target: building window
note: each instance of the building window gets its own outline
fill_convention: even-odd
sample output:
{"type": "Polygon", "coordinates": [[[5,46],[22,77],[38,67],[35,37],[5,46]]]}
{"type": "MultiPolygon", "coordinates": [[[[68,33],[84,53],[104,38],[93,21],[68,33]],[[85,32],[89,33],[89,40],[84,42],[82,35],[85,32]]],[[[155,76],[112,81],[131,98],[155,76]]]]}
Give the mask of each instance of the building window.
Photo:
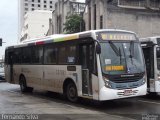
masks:
{"type": "Polygon", "coordinates": [[[50,1],[50,4],[52,4],[52,1],[50,1]]]}
{"type": "Polygon", "coordinates": [[[46,5],[44,5],[44,8],[46,8],[46,5]]]}
{"type": "Polygon", "coordinates": [[[40,3],[40,0],[37,1],[40,3]]]}
{"type": "Polygon", "coordinates": [[[25,6],[28,6],[27,2],[26,4],[25,2],[25,6]]]}
{"type": "Polygon", "coordinates": [[[38,4],[38,7],[40,7],[40,4],[38,4]]]}
{"type": "Polygon", "coordinates": [[[32,4],[32,7],[34,7],[34,4],[32,4]]]}
{"type": "Polygon", "coordinates": [[[49,7],[52,8],[52,6],[49,7]]]}
{"type": "Polygon", "coordinates": [[[26,11],[28,11],[28,8],[25,8],[26,11]]]}
{"type": "Polygon", "coordinates": [[[100,29],[103,29],[103,15],[101,15],[100,18],[100,29]]]}
{"type": "Polygon", "coordinates": [[[31,1],[34,2],[34,0],[31,1]]]}
{"type": "Polygon", "coordinates": [[[33,11],[36,9],[32,8],[32,12],[33,11]]]}
{"type": "Polygon", "coordinates": [[[46,3],[46,1],[43,2],[46,3]]]}

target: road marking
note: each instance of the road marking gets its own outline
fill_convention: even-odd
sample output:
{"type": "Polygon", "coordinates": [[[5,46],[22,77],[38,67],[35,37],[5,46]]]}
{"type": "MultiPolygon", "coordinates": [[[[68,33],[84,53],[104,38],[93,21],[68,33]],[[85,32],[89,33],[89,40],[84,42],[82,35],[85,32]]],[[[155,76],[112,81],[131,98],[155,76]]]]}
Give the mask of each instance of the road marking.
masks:
{"type": "Polygon", "coordinates": [[[142,100],[138,100],[138,101],[151,104],[155,104],[160,105],[160,103],[148,101],[142,100]]]}

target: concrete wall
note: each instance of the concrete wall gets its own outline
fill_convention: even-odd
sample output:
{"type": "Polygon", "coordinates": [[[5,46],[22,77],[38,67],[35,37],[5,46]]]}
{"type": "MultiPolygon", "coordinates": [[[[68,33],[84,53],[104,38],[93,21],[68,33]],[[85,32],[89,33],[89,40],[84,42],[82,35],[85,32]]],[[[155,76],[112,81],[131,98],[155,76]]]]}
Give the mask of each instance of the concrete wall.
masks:
{"type": "MultiPolygon", "coordinates": [[[[81,3],[80,1],[80,3],[76,1],[76,0],[74,1],[76,2],[72,2],[75,0],[65,0],[64,1],[60,0],[55,4],[55,9],[52,14],[52,18],[53,30],[49,30],[49,31],[53,31],[52,35],[53,34],[60,34],[65,33],[64,29],[64,25],[66,21],[66,17],[76,13],[76,14],[80,14],[81,13],[77,13],[74,11],[73,4],[84,4],[83,2],[81,3]]],[[[48,34],[49,35],[52,33],[48,34]]]]}
{"type": "Polygon", "coordinates": [[[86,25],[86,30],[90,30],[89,25],[91,22],[91,30],[96,29],[100,29],[100,16],[103,16],[103,27],[101,28],[107,29],[111,28],[112,29],[123,29],[132,31],[136,32],[139,36],[140,37],[146,37],[160,35],[160,14],[159,10],[152,10],[145,8],[141,9],[143,8],[128,6],[127,7],[126,9],[125,6],[121,7],[120,8],[117,2],[116,4],[116,0],[112,3],[107,3],[106,0],[88,0],[88,5],[85,12],[84,17],[86,25]],[[94,15],[95,17],[94,9],[95,3],[96,5],[96,28],[94,28],[94,23],[95,25],[94,15]],[[89,20],[89,8],[91,8],[91,20],[89,20]]]}
{"type": "Polygon", "coordinates": [[[130,10],[114,10],[108,9],[107,13],[107,17],[106,24],[107,24],[106,28],[110,28],[123,29],[132,31],[136,32],[139,36],[140,37],[144,37],[155,36],[160,35],[160,14],[155,11],[155,12],[144,11],[130,10]]]}
{"type": "Polygon", "coordinates": [[[50,11],[32,11],[28,12],[25,16],[25,20],[23,30],[23,38],[25,39],[21,40],[22,41],[26,39],[29,39],[42,37],[46,36],[47,33],[49,28],[49,19],[53,18],[52,17],[52,12],[50,11]]]}

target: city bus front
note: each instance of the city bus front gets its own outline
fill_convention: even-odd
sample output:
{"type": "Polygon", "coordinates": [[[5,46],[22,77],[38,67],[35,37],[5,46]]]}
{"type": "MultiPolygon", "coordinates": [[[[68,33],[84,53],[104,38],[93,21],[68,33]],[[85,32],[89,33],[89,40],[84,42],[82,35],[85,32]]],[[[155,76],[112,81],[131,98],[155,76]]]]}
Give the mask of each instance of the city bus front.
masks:
{"type": "Polygon", "coordinates": [[[102,100],[106,100],[123,98],[137,96],[145,95],[146,93],[147,88],[146,81],[146,74],[144,60],[142,50],[139,41],[135,35],[135,34],[127,32],[99,32],[97,35],[98,40],[100,41],[99,43],[101,47],[101,53],[99,54],[101,70],[102,75],[99,75],[99,79],[101,79],[99,83],[99,99],[102,100]]]}

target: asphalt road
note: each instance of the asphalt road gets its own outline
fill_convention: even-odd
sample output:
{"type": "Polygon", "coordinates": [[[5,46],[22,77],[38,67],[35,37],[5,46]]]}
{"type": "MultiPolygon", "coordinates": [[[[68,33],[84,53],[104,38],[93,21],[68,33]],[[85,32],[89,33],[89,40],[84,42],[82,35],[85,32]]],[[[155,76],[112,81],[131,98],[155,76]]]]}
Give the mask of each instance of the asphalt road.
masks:
{"type": "Polygon", "coordinates": [[[38,120],[43,119],[48,120],[52,119],[61,120],[125,120],[134,120],[132,119],[141,120],[160,120],[160,96],[158,96],[146,97],[148,96],[125,99],[115,100],[103,102],[99,103],[94,101],[83,99],[79,99],[81,100],[77,103],[72,103],[65,100],[61,95],[53,93],[49,93],[45,91],[36,90],[32,93],[30,93],[22,94],[18,85],[14,85],[4,82],[0,82],[0,120],[4,119],[7,116],[3,116],[3,115],[14,114],[19,115],[19,114],[23,115],[28,115],[26,119],[31,118],[33,119],[36,116],[30,116],[33,115],[38,115],[38,120]]]}

